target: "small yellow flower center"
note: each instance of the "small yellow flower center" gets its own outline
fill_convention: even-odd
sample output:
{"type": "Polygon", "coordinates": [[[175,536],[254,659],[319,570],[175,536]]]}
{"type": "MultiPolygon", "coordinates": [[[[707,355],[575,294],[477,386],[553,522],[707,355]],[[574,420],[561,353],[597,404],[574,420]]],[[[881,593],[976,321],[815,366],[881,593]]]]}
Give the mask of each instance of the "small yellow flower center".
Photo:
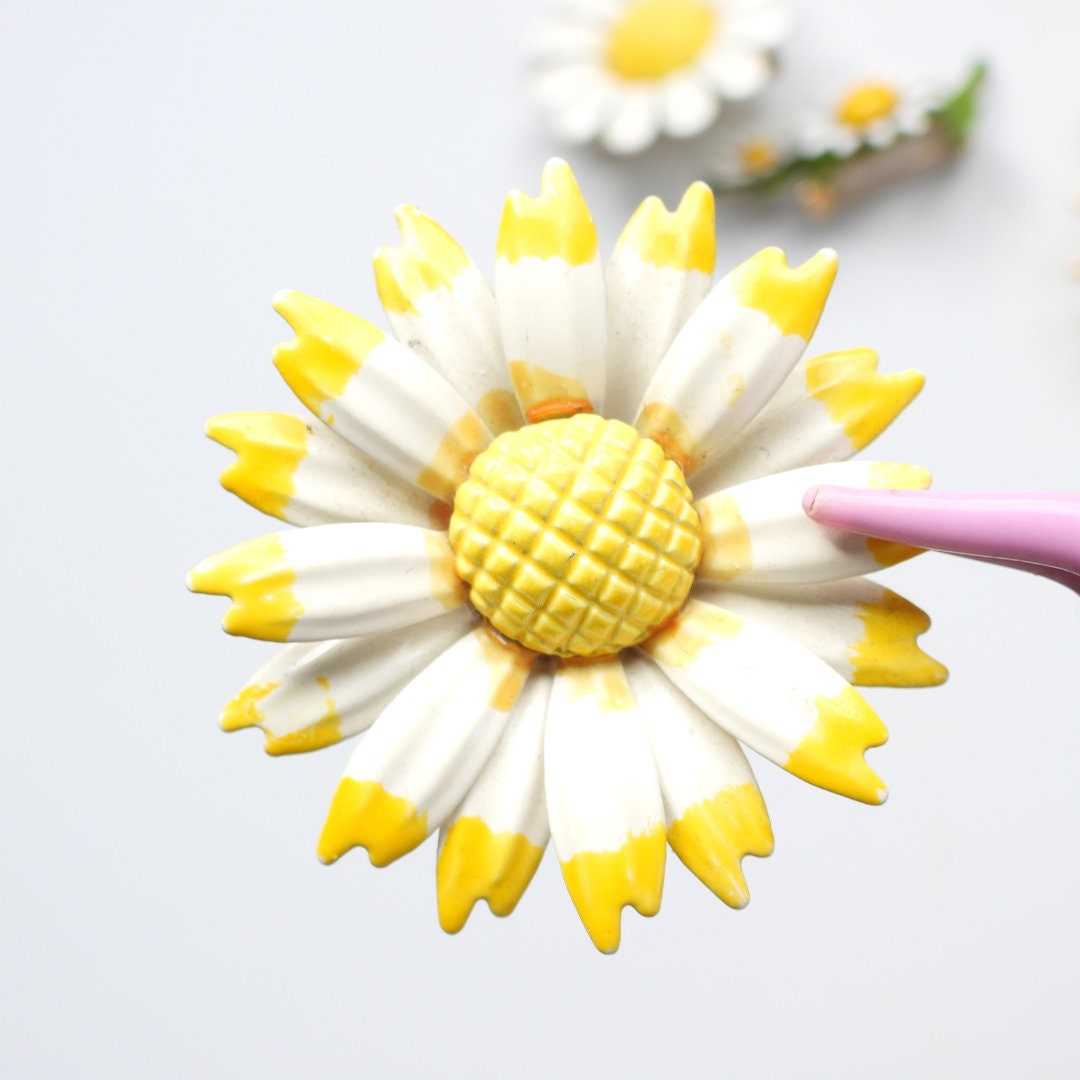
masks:
{"type": "Polygon", "coordinates": [[[641,436],[626,423],[581,413],[569,418],[552,420],[502,434],[472,463],[469,477],[457,491],[449,531],[459,576],[470,586],[470,602],[502,634],[535,651],[558,656],[595,657],[614,653],[640,642],[679,610],[688,593],[702,552],[701,525],[682,471],[653,440],[641,436]]]}
{"type": "Polygon", "coordinates": [[[686,66],[698,56],[709,42],[716,28],[717,14],[713,5],[698,0],[637,0],[613,26],[607,49],[608,67],[616,74],[628,80],[647,80],[658,79],[686,66]]]}
{"type": "Polygon", "coordinates": [[[778,163],[779,156],[773,143],[766,139],[758,138],[748,140],[742,144],[739,150],[740,161],[745,172],[752,176],[758,176],[772,171],[778,163]]]}
{"type": "Polygon", "coordinates": [[[837,105],[836,114],[841,123],[854,127],[863,127],[888,116],[894,111],[899,101],[897,91],[887,83],[867,82],[852,87],[837,105]]]}

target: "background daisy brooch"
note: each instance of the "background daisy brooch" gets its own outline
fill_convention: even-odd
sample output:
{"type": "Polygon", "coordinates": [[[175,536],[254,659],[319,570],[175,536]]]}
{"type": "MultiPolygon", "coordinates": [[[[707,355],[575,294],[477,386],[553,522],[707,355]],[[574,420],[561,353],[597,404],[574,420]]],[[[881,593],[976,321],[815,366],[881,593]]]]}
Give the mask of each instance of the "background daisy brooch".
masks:
{"type": "Polygon", "coordinates": [[[575,144],[598,139],[609,152],[628,155],[645,149],[662,133],[679,139],[699,134],[715,120],[723,100],[741,100],[758,93],[771,79],[775,69],[773,51],[789,33],[789,9],[779,0],[562,0],[537,32],[532,47],[534,96],[558,137],[575,144]]]}
{"type": "Polygon", "coordinates": [[[617,949],[624,905],[651,916],[660,906],[667,846],[728,905],[747,903],[742,857],[771,852],[768,814],[740,743],[815,785],[873,804],[886,790],[863,757],[887,732],[852,684],[914,686],[940,683],[945,671],[916,646],[927,618],[907,601],[860,576],[913,554],[915,550],[820,527],[803,514],[801,497],[814,484],[921,488],[930,480],[922,468],[846,461],[895,418],[922,386],[918,373],[878,374],[874,353],[861,349],[801,359],[835,278],[836,256],[826,250],[794,269],[777,249],[764,250],[710,287],[715,248],[712,194],[695,183],[673,213],[650,197],[628,222],[605,268],[594,225],[568,166],[555,160],[545,168],[540,197],[509,196],[498,233],[494,295],[460,246],[416,208],[398,211],[404,243],[375,256],[377,287],[397,341],[363,319],[295,292],[275,299],[296,337],[276,350],[275,365],[312,415],[235,414],[210,421],[209,434],[238,454],[222,482],[254,506],[301,528],[272,533],[206,559],[189,576],[193,590],[232,597],[225,630],[288,644],[224,709],[224,728],[261,727],[271,754],[317,749],[365,731],[336,790],[317,850],[326,863],[361,845],[380,867],[412,850],[438,829],[437,894],[441,926],[458,931],[478,898],[505,916],[521,898],[551,838],[573,903],[598,949],[617,949]]]}

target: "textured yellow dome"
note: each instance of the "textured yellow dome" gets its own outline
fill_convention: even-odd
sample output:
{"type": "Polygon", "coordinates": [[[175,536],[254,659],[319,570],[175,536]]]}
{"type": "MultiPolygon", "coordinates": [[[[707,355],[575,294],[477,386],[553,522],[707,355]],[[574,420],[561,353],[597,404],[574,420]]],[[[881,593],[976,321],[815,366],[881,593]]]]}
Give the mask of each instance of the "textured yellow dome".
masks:
{"type": "Polygon", "coordinates": [[[470,586],[470,601],[501,633],[531,649],[552,655],[590,657],[611,654],[641,641],[682,607],[702,552],[700,522],[681,468],[665,457],[660,446],[622,422],[583,414],[533,425],[499,436],[472,464],[468,480],[457,490],[449,533],[459,575],[470,586]]]}

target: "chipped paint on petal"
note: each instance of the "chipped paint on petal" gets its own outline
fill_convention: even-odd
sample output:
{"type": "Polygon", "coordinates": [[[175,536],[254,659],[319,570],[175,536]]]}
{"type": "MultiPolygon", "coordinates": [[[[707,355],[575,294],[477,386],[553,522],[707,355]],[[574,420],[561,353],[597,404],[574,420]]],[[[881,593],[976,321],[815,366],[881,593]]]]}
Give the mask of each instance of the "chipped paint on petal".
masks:
{"type": "Polygon", "coordinates": [[[232,732],[261,725],[264,718],[257,704],[279,687],[280,682],[267,682],[246,686],[234,696],[221,712],[219,723],[223,731],[232,732]]]}
{"type": "Polygon", "coordinates": [[[884,784],[864,760],[866,750],[886,743],[888,732],[881,720],[854,688],[847,687],[832,697],[818,697],[814,703],[817,717],[813,727],[801,740],[783,765],[786,770],[812,784],[865,803],[878,804],[885,802],[887,792],[884,784]]]}

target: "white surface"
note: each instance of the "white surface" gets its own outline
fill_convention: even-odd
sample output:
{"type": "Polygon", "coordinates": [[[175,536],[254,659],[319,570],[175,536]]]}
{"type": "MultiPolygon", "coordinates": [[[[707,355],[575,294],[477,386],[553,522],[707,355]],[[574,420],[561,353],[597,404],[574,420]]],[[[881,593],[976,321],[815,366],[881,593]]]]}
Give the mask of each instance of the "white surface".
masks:
{"type": "MultiPolygon", "coordinates": [[[[461,936],[444,936],[435,915],[434,841],[386,871],[355,854],[327,870],[313,849],[348,747],[282,760],[263,756],[259,734],[221,735],[216,713],[273,647],[229,639],[216,626],[227,602],[186,595],[183,573],[204,555],[275,527],[215,485],[229,455],[202,436],[204,418],[230,409],[294,409],[269,357],[289,335],[268,301],[289,285],[382,321],[367,254],[396,238],[392,209],[408,199],[434,214],[490,274],[503,195],[515,186],[536,193],[549,142],[519,85],[522,34],[543,2],[277,3],[9,4],[5,8],[0,223],[5,389],[3,400],[8,562],[4,752],[0,761],[0,1010],[0,1073],[10,1077],[397,1076],[1068,1077],[1080,1067],[1076,982],[1080,600],[1055,585],[959,561],[925,557],[883,576],[936,617],[927,646],[953,668],[943,690],[871,692],[893,740],[870,758],[892,790],[887,806],[871,809],[813,789],[755,760],[776,833],[776,854],[747,866],[752,903],[732,913],[670,858],[663,911],[650,923],[626,914],[621,953],[603,958],[588,943],[549,853],[515,916],[503,922],[478,909],[461,936]]],[[[849,77],[906,63],[952,77],[977,51],[994,65],[982,122],[966,159],[863,204],[824,226],[746,204],[721,204],[719,268],[774,242],[800,261],[826,243],[840,251],[841,273],[812,349],[873,345],[887,370],[924,367],[928,389],[870,456],[927,463],[941,487],[1080,487],[1080,286],[1068,269],[1079,248],[1080,6],[1041,0],[801,0],[782,91],[818,74],[825,94],[849,77]]],[[[637,201],[654,190],[671,203],[691,179],[678,153],[655,152],[635,167],[580,150],[570,154],[608,252],[637,201]]]]}

